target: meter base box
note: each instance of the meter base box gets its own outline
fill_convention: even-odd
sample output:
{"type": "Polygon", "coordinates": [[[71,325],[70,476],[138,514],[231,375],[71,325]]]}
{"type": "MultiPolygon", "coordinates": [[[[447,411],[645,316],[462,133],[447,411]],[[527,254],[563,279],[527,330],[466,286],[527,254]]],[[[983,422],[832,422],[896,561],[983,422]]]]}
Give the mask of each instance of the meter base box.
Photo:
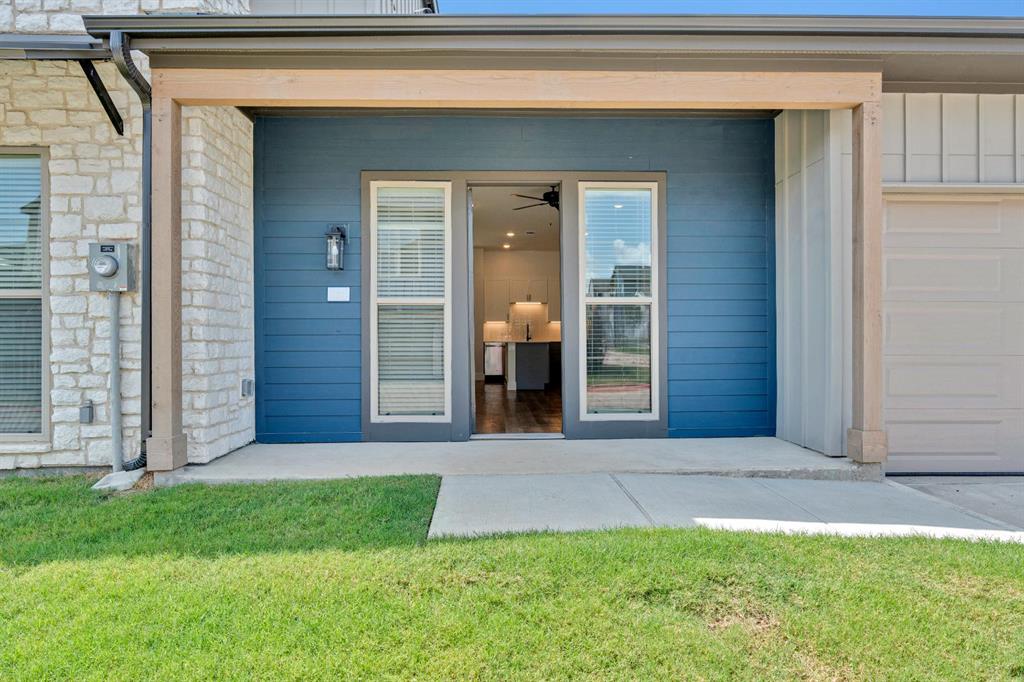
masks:
{"type": "Polygon", "coordinates": [[[134,290],[136,285],[135,278],[135,251],[134,244],[127,242],[103,242],[89,244],[89,265],[90,291],[107,292],[112,291],[125,292],[134,290]]]}

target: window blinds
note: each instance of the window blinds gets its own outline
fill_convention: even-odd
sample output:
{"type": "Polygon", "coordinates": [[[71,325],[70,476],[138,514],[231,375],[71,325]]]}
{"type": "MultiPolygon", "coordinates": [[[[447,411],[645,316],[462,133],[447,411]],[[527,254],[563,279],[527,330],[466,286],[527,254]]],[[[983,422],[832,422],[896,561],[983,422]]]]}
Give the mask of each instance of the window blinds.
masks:
{"type": "Polygon", "coordinates": [[[0,433],[40,433],[42,424],[42,364],[41,360],[42,330],[41,299],[0,299],[0,433]]]}
{"type": "Polygon", "coordinates": [[[40,175],[40,157],[25,155],[1,155],[0,160],[0,289],[36,290],[41,289],[42,261],[40,175]]]}
{"type": "Polygon", "coordinates": [[[381,184],[375,190],[375,231],[376,339],[376,384],[378,417],[443,416],[446,412],[446,369],[447,347],[446,328],[448,273],[447,269],[448,203],[446,187],[437,185],[381,184]]]}
{"type": "Polygon", "coordinates": [[[41,187],[41,158],[37,155],[14,155],[0,155],[0,434],[34,434],[42,432],[42,343],[43,339],[42,294],[43,257],[41,187]]]}

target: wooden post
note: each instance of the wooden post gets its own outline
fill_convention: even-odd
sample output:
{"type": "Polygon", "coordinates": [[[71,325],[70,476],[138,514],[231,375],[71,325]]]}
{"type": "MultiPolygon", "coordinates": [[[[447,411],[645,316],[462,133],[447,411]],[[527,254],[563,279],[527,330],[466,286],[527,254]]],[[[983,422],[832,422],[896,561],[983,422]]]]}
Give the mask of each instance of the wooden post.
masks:
{"type": "Polygon", "coordinates": [[[882,237],[883,204],[881,176],[881,105],[877,100],[859,104],[853,111],[853,303],[852,325],[853,385],[852,423],[848,433],[848,455],[857,462],[880,463],[886,460],[888,451],[887,438],[883,427],[882,400],[883,365],[882,350],[882,237]]]}
{"type": "Polygon", "coordinates": [[[154,471],[170,471],[186,464],[186,438],[182,429],[181,208],[181,104],[168,96],[153,99],[152,182],[152,435],[147,441],[147,469],[154,471]]]}

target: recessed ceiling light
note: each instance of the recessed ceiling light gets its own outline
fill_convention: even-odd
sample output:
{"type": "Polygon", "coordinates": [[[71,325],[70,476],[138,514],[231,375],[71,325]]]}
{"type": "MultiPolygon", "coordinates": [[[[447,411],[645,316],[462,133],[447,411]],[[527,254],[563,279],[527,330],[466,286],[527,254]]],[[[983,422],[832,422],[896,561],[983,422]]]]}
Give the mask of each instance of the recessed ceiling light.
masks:
{"type": "Polygon", "coordinates": [[[625,207],[624,206],[623,204],[613,204],[613,208],[617,209],[621,209],[625,207]]]}
{"type": "Polygon", "coordinates": [[[506,249],[510,249],[511,247],[511,245],[506,243],[502,245],[502,248],[506,249]]]}
{"type": "Polygon", "coordinates": [[[508,237],[514,237],[516,233],[512,232],[507,232],[506,235],[508,237]]]}

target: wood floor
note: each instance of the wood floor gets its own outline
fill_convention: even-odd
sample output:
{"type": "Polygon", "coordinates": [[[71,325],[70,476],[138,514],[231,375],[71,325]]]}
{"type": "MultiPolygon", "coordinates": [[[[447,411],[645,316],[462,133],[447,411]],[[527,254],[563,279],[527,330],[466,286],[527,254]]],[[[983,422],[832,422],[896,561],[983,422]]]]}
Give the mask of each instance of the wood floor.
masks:
{"type": "Polygon", "coordinates": [[[475,432],[482,434],[507,433],[562,433],[562,411],[560,387],[550,387],[544,390],[518,391],[509,392],[504,384],[476,382],[476,405],[475,432]]]}

